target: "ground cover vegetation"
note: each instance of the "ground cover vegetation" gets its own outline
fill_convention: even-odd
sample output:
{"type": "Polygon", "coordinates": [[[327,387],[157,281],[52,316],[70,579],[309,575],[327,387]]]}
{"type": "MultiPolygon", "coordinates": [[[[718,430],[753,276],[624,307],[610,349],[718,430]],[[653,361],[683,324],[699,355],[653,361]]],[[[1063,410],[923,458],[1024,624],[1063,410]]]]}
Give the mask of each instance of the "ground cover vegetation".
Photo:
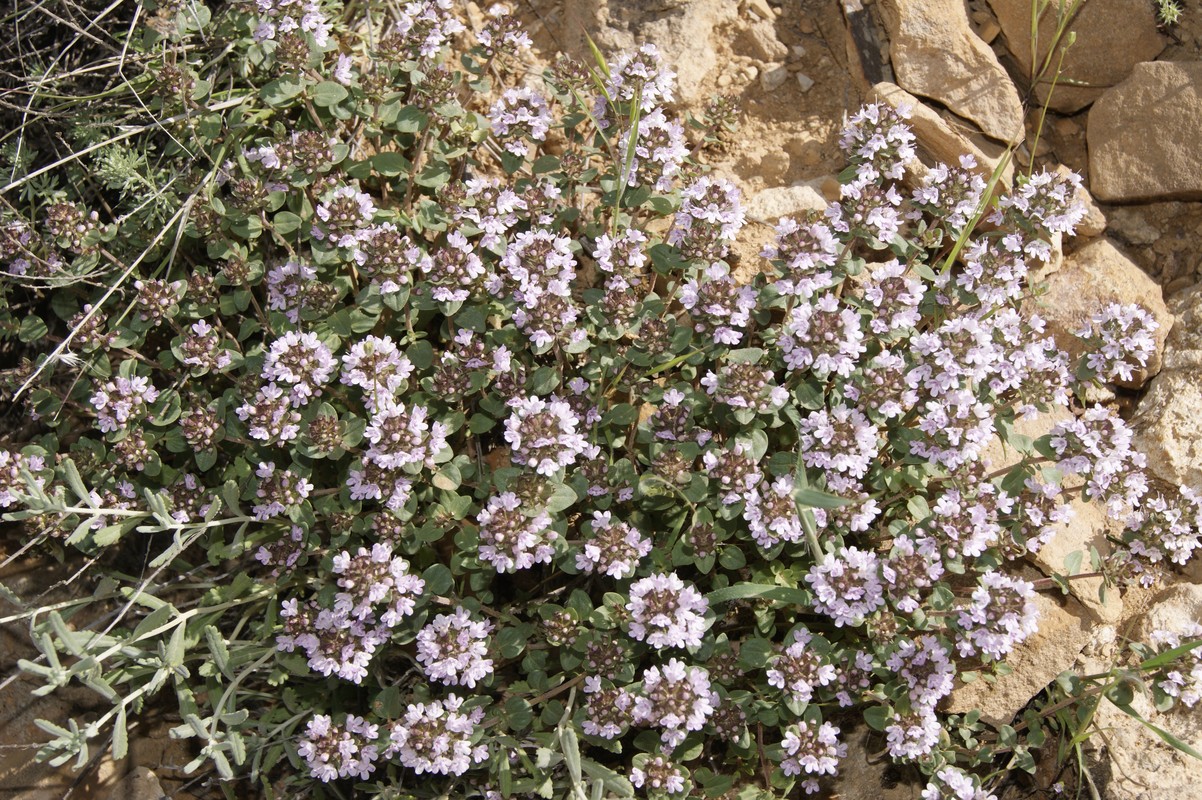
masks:
{"type": "MultiPolygon", "coordinates": [[[[451,0],[385,4],[258,0],[252,3],[138,5],[105,65],[121,78],[68,105],[45,63],[4,146],[0,262],[8,392],[23,414],[0,453],[0,506],[31,549],[87,557],[79,582],[89,596],[23,612],[42,657],[21,663],[51,690],[84,684],[112,707],[86,720],[47,720],[43,758],[84,764],[97,746],[125,753],[129,720],[168,697],[202,768],[286,797],[771,797],[825,792],[847,750],[844,731],[866,721],[889,757],[922,770],[928,798],[986,799],[1010,770],[1028,769],[1065,712],[1057,703],[996,730],[971,714],[940,712],[957,680],[989,680],[1038,628],[1036,591],[1063,592],[1079,574],[1151,585],[1197,550],[1202,500],[1191,488],[1157,484],[1118,414],[1087,399],[1090,386],[1125,380],[1152,355],[1155,323],[1140,307],[1111,305],[1079,332],[1089,352],[1074,362],[1020,303],[1034,291],[1028,276],[1083,216],[1072,174],[1025,174],[1007,191],[968,158],[904,185],[915,142],[903,116],[873,104],[845,121],[840,198],[821,213],[780,221],[751,278],[736,280],[731,248],[747,224],[735,184],[706,172],[706,151],[731,133],[732,105],[717,99],[698,119],[673,112],[673,78],[653,46],[529,72],[526,36],[502,7],[469,28],[451,0]],[[1075,500],[1100,504],[1115,525],[1111,553],[1078,553],[1055,580],[1024,579],[1020,566],[1070,522],[1075,500]],[[1059,409],[1063,418],[1037,439],[1014,431],[1019,420],[1059,409]]],[[[1063,678],[1070,695],[1129,705],[1132,691],[1152,692],[1159,708],[1197,704],[1202,683],[1201,630],[1164,631],[1110,675],[1063,678]]]]}

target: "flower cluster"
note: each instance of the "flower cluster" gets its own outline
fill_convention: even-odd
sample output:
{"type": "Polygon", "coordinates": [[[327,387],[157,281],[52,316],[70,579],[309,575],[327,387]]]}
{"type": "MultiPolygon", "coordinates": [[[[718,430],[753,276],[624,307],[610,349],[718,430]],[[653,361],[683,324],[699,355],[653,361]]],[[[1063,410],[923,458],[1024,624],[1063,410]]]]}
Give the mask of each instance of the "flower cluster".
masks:
{"type": "Polygon", "coordinates": [[[1132,382],[1134,370],[1145,366],[1156,349],[1154,334],[1159,325],[1144,308],[1137,305],[1112,303],[1091,317],[1088,324],[1075,333],[1089,344],[1085,363],[1101,380],[1132,382]]]}
{"type": "Polygon", "coordinates": [[[559,536],[551,527],[551,517],[544,510],[531,517],[521,512],[521,500],[512,492],[505,492],[490,499],[477,518],[480,540],[479,556],[481,560],[490,564],[500,573],[528,569],[538,563],[550,563],[555,551],[554,543],[559,536]]]}
{"type": "Polygon", "coordinates": [[[512,456],[515,463],[529,465],[540,475],[551,476],[558,470],[574,463],[587,449],[585,438],[578,428],[580,421],[568,403],[554,397],[547,401],[534,395],[526,398],[514,398],[509,404],[513,410],[505,425],[505,439],[512,447],[512,456]]]}
{"type": "Polygon", "coordinates": [[[97,425],[102,432],[114,432],[122,430],[135,421],[145,417],[149,408],[158,398],[159,392],[147,377],[136,375],[127,377],[118,376],[100,386],[90,400],[92,407],[95,411],[97,425]]]}
{"type": "Polygon", "coordinates": [[[466,608],[458,607],[449,615],[439,614],[417,634],[417,659],[428,677],[448,685],[462,685],[471,688],[493,672],[493,660],[487,657],[489,636],[493,628],[487,621],[473,620],[466,608]]]}
{"type": "Polygon", "coordinates": [[[389,743],[384,752],[386,759],[396,755],[400,762],[418,774],[429,773],[448,775],[460,775],[487,757],[487,747],[473,743],[478,725],[484,717],[483,709],[476,707],[468,711],[463,711],[464,699],[451,693],[446,699],[410,704],[401,719],[393,723],[389,731],[389,743]]]}
{"type": "Polygon", "coordinates": [[[588,572],[599,572],[615,578],[625,578],[634,574],[642,560],[651,550],[653,542],[628,523],[613,520],[611,512],[594,511],[590,526],[594,536],[586,541],[576,555],[576,568],[588,572]]]}
{"type": "Polygon", "coordinates": [[[308,721],[305,734],[298,747],[298,754],[304,758],[312,776],[323,782],[328,782],[336,778],[351,776],[365,781],[372,774],[379,756],[378,747],[373,743],[377,740],[379,726],[355,715],[348,715],[341,726],[337,726],[329,716],[318,714],[308,721]]]}
{"type": "Polygon", "coordinates": [[[631,613],[630,636],[657,649],[668,647],[696,647],[700,645],[705,626],[704,616],[709,604],[693,586],[685,584],[675,573],[667,574],[653,574],[632,584],[629,591],[630,601],[625,607],[631,613]]]}

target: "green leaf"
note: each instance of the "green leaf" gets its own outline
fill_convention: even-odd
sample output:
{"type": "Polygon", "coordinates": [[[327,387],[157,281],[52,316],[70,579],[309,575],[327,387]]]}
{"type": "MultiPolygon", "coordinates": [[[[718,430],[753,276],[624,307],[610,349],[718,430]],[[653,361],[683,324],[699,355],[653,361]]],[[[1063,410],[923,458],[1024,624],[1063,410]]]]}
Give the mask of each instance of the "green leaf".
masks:
{"type": "Polygon", "coordinates": [[[1066,574],[1072,576],[1080,573],[1082,564],[1084,557],[1084,552],[1080,550],[1075,550],[1067,555],[1064,559],[1066,574]]]}
{"type": "Polygon", "coordinates": [[[602,423],[606,425],[615,425],[621,427],[625,427],[634,423],[639,418],[639,410],[629,403],[619,403],[606,412],[602,419],[602,423]]]}
{"type": "Polygon", "coordinates": [[[544,155],[535,160],[532,165],[532,170],[534,174],[540,174],[553,172],[559,169],[561,163],[559,157],[552,155],[544,155]]]}
{"type": "Polygon", "coordinates": [[[373,169],[383,176],[392,177],[406,174],[410,167],[410,162],[400,152],[386,152],[376,154],[369,159],[373,169]]]}
{"type": "Polygon", "coordinates": [[[424,111],[416,106],[406,106],[398,112],[395,122],[390,126],[395,130],[402,133],[417,133],[424,129],[428,123],[428,118],[424,111]]]}
{"type": "Polygon", "coordinates": [[[875,705],[865,709],[863,713],[865,721],[871,729],[878,731],[884,731],[891,720],[893,715],[892,709],[887,706],[875,705]]]}
{"type": "Polygon", "coordinates": [[[290,77],[281,77],[267,83],[260,90],[260,96],[269,106],[282,107],[300,95],[304,88],[304,84],[300,80],[290,77]]]}
{"type": "Polygon", "coordinates": [[[277,234],[286,235],[293,233],[301,228],[302,222],[301,218],[295,213],[288,211],[280,211],[273,217],[273,227],[277,234]]]}
{"type": "Polygon", "coordinates": [[[324,81],[314,86],[311,92],[311,96],[315,105],[326,108],[336,105],[348,97],[347,89],[335,81],[324,81]]]}
{"type": "Polygon", "coordinates": [[[230,655],[226,642],[216,627],[212,625],[207,625],[204,631],[206,641],[216,666],[224,674],[229,678],[229,661],[230,655]]]}
{"type": "Polygon", "coordinates": [[[728,362],[733,363],[755,364],[759,362],[766,353],[762,348],[750,347],[730,351],[726,358],[728,362]]]}
{"type": "Polygon", "coordinates": [[[746,558],[741,549],[735,545],[731,545],[721,549],[719,556],[719,563],[724,569],[731,570],[737,570],[747,565],[746,558]]]}
{"type": "Polygon", "coordinates": [[[453,582],[453,577],[449,568],[442,564],[434,564],[425,570],[422,576],[425,583],[424,595],[442,595],[452,588],[453,582]]]}
{"type": "Polygon", "coordinates": [[[800,506],[811,508],[833,509],[849,505],[852,501],[821,490],[800,486],[794,489],[794,499],[800,506]]]}
{"type": "Polygon", "coordinates": [[[41,317],[35,314],[31,314],[23,318],[20,325],[18,336],[19,340],[24,343],[30,343],[38,341],[47,335],[48,331],[48,327],[41,317]]]}
{"type": "Polygon", "coordinates": [[[595,780],[601,781],[607,791],[620,798],[635,798],[634,788],[628,779],[609,768],[589,759],[581,759],[581,766],[584,772],[595,780]]]}
{"type": "Polygon", "coordinates": [[[175,626],[166,649],[166,661],[169,666],[174,667],[182,666],[185,658],[186,632],[186,624],[181,622],[175,626]]]}
{"type": "Polygon", "coordinates": [[[119,761],[125,758],[128,753],[128,740],[127,721],[125,705],[121,704],[118,709],[114,724],[112,743],[111,749],[113,761],[119,761]]]}
{"type": "Polygon", "coordinates": [[[206,472],[214,466],[217,460],[217,454],[215,450],[209,449],[197,451],[194,455],[194,459],[197,467],[201,472],[206,472]]]}
{"type": "Polygon", "coordinates": [[[546,503],[546,509],[551,513],[557,513],[565,510],[570,507],[577,501],[578,497],[575,491],[569,486],[565,484],[557,484],[553,493],[548,499],[546,503]]]}
{"type": "Polygon", "coordinates": [[[476,413],[468,420],[468,427],[471,433],[478,435],[484,433],[496,426],[496,420],[486,414],[480,413],[476,413]]]}
{"type": "Polygon", "coordinates": [[[787,603],[791,603],[809,607],[811,599],[807,591],[797,588],[750,583],[740,583],[710,592],[707,596],[708,602],[712,605],[738,599],[760,598],[787,603]]]}
{"type": "Polygon", "coordinates": [[[448,491],[453,491],[461,485],[462,479],[459,468],[453,463],[447,463],[442,469],[433,476],[432,481],[433,487],[448,491]]]}
{"type": "Polygon", "coordinates": [[[1156,669],[1169,664],[1195,649],[1202,646],[1202,640],[1193,640],[1149,658],[1140,662],[1140,671],[1144,672],[1156,669]]]}
{"type": "Polygon", "coordinates": [[[758,637],[753,637],[745,640],[739,648],[738,661],[741,667],[745,669],[759,669],[765,667],[773,653],[774,649],[772,641],[758,637]]]}

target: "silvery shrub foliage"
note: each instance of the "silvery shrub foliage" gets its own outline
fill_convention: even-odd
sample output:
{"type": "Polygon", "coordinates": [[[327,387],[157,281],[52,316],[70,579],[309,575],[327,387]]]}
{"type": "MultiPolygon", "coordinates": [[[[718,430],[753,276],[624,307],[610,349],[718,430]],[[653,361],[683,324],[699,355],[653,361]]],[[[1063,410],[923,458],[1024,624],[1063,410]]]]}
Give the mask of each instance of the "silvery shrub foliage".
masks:
{"type": "MultiPolygon", "coordinates": [[[[133,84],[158,125],[113,128],[48,191],[6,211],[0,231],[6,331],[32,353],[7,379],[29,420],[0,454],[0,507],[44,550],[92,555],[86,598],[32,617],[40,658],[21,663],[51,690],[79,682],[113,706],[88,720],[48,721],[45,755],[60,763],[106,743],[122,755],[130,719],[173,693],[196,761],[285,797],[779,797],[830,792],[854,731],[867,724],[872,748],[925,774],[925,798],[986,798],[1008,768],[1030,768],[1046,734],[1038,713],[1000,735],[973,714],[940,711],[959,679],[989,680],[1039,626],[1036,591],[1051,588],[1025,562],[1070,524],[1074,503],[1098,503],[1113,522],[1111,552],[1091,557],[1110,585],[1157,580],[1198,548],[1199,495],[1155,482],[1117,412],[1084,400],[1087,385],[1129,379],[1153,351],[1155,322],[1139,307],[1108,307],[1080,329],[1087,354],[1074,362],[1033,312],[1031,274],[1083,217],[1075,175],[1031,174],[996,195],[977,164],[937,165],[915,180],[915,140],[902,115],[872,104],[845,121],[840,197],[821,212],[781,219],[760,255],[734,249],[753,232],[736,185],[703,169],[734,115],[721,101],[687,121],[674,112],[674,77],[651,43],[586,67],[565,58],[540,75],[530,72],[529,40],[504,8],[473,16],[450,0],[336,6],[313,0],[255,0],[212,12],[194,4],[147,6],[130,44],[147,71],[133,84]],[[1039,438],[1016,434],[1018,422],[1045,414],[1039,438]],[[86,191],[88,164],[103,172],[106,192],[86,191]]],[[[1200,671],[1179,646],[1189,630],[1158,639],[1158,697],[1197,702],[1200,671]]]]}

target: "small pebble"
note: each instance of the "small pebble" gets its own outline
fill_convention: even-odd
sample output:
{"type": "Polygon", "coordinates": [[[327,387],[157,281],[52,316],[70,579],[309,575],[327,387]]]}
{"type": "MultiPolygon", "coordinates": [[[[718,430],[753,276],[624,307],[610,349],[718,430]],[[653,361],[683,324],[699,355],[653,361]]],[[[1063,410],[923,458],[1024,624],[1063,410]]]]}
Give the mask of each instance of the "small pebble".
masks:
{"type": "Polygon", "coordinates": [[[1058,134],[1066,137],[1078,135],[1081,131],[1080,125],[1073,120],[1068,118],[1062,118],[1055,121],[1054,126],[1058,134]]]}
{"type": "Polygon", "coordinates": [[[804,73],[798,73],[796,77],[802,92],[808,92],[814,85],[815,81],[804,73]]]}
{"type": "Polygon", "coordinates": [[[760,75],[760,80],[762,88],[766,91],[773,91],[781,87],[788,78],[789,73],[784,64],[768,64],[764,69],[760,75]]]}

